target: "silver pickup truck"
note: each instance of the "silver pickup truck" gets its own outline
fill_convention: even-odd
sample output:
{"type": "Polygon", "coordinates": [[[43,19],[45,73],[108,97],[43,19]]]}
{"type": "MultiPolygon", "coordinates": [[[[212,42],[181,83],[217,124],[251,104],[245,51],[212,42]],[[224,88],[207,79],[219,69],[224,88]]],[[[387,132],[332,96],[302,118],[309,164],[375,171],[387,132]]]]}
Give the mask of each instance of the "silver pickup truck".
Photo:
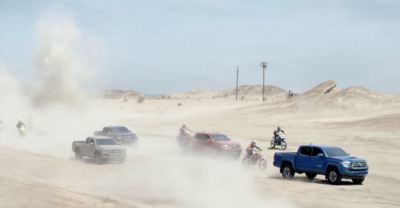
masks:
{"type": "Polygon", "coordinates": [[[113,162],[117,162],[124,163],[126,156],[126,149],[116,144],[114,140],[108,137],[100,136],[87,137],[86,141],[73,141],[72,146],[72,150],[75,154],[75,159],[81,160],[84,156],[94,158],[95,163],[99,164],[106,161],[113,162]]]}

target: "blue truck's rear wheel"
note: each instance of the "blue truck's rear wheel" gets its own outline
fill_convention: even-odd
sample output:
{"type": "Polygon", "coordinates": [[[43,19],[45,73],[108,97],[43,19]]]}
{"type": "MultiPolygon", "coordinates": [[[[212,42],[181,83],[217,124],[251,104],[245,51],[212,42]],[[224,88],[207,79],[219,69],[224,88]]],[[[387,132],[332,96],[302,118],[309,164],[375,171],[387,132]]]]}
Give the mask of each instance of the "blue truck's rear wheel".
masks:
{"type": "Polygon", "coordinates": [[[290,179],[294,177],[294,171],[291,165],[289,164],[285,164],[282,168],[282,176],[285,178],[290,179]]]}

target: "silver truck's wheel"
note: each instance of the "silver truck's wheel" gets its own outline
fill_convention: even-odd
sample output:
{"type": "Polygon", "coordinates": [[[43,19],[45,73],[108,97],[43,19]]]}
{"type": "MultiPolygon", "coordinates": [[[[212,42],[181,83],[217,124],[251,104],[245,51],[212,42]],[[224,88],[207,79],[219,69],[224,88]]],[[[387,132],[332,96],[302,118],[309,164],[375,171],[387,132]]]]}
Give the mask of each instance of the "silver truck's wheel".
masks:
{"type": "Polygon", "coordinates": [[[287,143],[284,141],[282,141],[281,144],[281,149],[284,150],[287,148],[287,143]]]}
{"type": "Polygon", "coordinates": [[[334,184],[340,184],[341,180],[341,176],[339,172],[338,173],[337,169],[330,169],[328,172],[328,179],[329,183],[334,184]]]}
{"type": "Polygon", "coordinates": [[[102,162],[101,154],[99,153],[95,153],[95,163],[97,164],[101,164],[102,162]]]}
{"type": "Polygon", "coordinates": [[[282,176],[285,178],[290,179],[294,177],[294,171],[291,165],[289,164],[285,164],[282,168],[282,176]]]}
{"type": "Polygon", "coordinates": [[[267,167],[267,161],[265,159],[261,158],[259,161],[259,167],[261,170],[265,170],[267,167]]]}
{"type": "Polygon", "coordinates": [[[82,154],[81,154],[79,149],[75,149],[75,159],[80,160],[82,159],[82,154]]]}

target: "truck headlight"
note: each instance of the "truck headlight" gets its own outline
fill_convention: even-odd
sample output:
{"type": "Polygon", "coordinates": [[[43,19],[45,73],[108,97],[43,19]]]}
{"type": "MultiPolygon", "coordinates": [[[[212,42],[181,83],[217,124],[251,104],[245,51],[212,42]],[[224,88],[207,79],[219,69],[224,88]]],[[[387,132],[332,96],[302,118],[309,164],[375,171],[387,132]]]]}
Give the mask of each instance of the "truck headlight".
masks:
{"type": "Polygon", "coordinates": [[[229,146],[227,145],[221,145],[221,148],[227,150],[225,149],[229,149],[229,146]]]}
{"type": "Polygon", "coordinates": [[[347,168],[350,167],[351,161],[344,161],[340,162],[343,166],[347,168]]]}

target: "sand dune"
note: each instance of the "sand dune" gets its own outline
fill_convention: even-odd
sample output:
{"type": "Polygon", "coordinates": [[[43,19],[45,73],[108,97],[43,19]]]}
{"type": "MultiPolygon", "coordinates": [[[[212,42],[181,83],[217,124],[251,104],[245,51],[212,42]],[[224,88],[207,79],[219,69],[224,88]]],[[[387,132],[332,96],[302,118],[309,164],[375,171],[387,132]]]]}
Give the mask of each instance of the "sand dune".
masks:
{"type": "Polygon", "coordinates": [[[99,98],[90,98],[80,101],[80,106],[55,105],[37,109],[28,107],[23,111],[33,113],[32,126],[27,126],[27,136],[21,139],[15,130],[13,113],[5,114],[13,117],[3,119],[5,123],[0,134],[0,161],[2,165],[0,172],[0,207],[189,207],[299,207],[399,207],[400,163],[399,143],[400,104],[398,95],[383,95],[361,87],[338,90],[335,81],[330,80],[302,94],[287,99],[287,91],[278,87],[269,87],[267,100],[256,99],[261,90],[261,86],[240,86],[240,94],[244,99],[235,101],[235,89],[219,92],[197,91],[161,97],[149,97],[142,103],[137,102],[135,95],[127,96],[125,92],[119,91],[107,99],[99,98]],[[303,175],[296,174],[294,181],[283,180],[278,169],[272,166],[273,154],[282,150],[268,149],[269,140],[276,125],[282,125],[288,139],[288,148],[285,152],[296,151],[299,145],[311,143],[341,146],[352,155],[365,158],[370,165],[370,172],[363,185],[353,185],[349,180],[338,186],[331,186],[321,175],[311,182],[303,175]],[[242,168],[240,161],[222,161],[183,154],[175,143],[175,137],[182,122],[186,122],[193,131],[216,131],[224,133],[244,147],[252,140],[257,140],[264,151],[268,164],[267,170],[263,171],[253,168],[246,170],[242,168]],[[112,124],[125,125],[139,135],[139,147],[128,147],[128,157],[125,165],[114,164],[96,165],[88,160],[81,162],[73,159],[71,144],[73,140],[82,140],[103,126],[112,124]]]}

